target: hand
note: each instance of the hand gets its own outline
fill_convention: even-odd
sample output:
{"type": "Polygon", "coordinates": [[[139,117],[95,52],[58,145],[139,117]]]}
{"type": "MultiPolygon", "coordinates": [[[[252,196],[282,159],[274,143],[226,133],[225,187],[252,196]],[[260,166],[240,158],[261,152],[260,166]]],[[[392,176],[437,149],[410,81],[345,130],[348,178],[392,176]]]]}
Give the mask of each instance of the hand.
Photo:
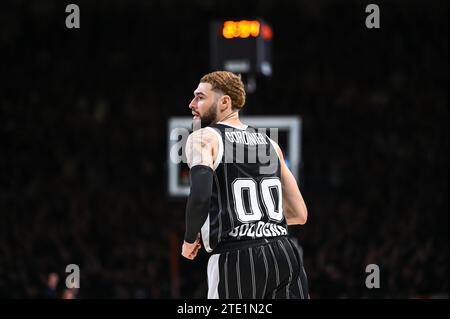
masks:
{"type": "Polygon", "coordinates": [[[182,256],[183,256],[188,259],[193,260],[196,256],[198,252],[201,247],[200,241],[200,237],[197,237],[196,241],[193,243],[187,243],[185,240],[182,247],[182,256]]]}

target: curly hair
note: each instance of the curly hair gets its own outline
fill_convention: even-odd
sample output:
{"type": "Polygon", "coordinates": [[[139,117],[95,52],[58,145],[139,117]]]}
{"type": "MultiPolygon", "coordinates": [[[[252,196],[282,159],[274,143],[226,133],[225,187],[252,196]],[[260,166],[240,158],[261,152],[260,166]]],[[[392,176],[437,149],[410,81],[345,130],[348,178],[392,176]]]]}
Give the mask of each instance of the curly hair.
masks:
{"type": "Polygon", "coordinates": [[[230,96],[232,103],[232,110],[240,109],[245,105],[246,95],[244,85],[241,79],[241,75],[237,75],[231,72],[225,71],[214,71],[216,72],[209,73],[203,76],[200,81],[202,83],[208,83],[212,85],[212,90],[219,91],[224,94],[230,96]]]}

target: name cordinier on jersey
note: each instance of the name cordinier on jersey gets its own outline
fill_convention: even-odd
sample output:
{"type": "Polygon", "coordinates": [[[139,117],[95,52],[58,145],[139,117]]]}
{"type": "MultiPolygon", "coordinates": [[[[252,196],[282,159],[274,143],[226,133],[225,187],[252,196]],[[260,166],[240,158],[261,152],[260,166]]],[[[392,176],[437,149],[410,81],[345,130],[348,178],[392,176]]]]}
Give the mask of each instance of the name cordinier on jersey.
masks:
{"type": "Polygon", "coordinates": [[[235,131],[225,131],[225,136],[229,142],[234,143],[238,143],[246,145],[255,145],[264,144],[262,145],[268,144],[268,143],[265,136],[261,133],[257,132],[251,132],[241,131],[243,132],[235,131]]]}

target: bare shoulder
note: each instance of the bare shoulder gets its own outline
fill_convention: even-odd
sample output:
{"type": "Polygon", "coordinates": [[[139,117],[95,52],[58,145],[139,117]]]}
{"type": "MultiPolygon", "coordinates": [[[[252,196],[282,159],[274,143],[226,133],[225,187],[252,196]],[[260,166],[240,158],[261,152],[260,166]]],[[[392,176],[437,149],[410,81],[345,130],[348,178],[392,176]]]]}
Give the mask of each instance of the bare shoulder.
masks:
{"type": "Polygon", "coordinates": [[[197,165],[205,165],[213,167],[213,155],[216,151],[218,143],[218,138],[215,133],[210,130],[206,128],[202,128],[191,133],[188,138],[186,144],[186,154],[187,160],[189,167],[197,165]]]}
{"type": "Polygon", "coordinates": [[[207,128],[203,128],[195,131],[190,134],[188,138],[188,142],[191,141],[191,143],[195,142],[199,142],[203,144],[208,144],[213,143],[218,141],[216,134],[209,129],[207,128]]]}

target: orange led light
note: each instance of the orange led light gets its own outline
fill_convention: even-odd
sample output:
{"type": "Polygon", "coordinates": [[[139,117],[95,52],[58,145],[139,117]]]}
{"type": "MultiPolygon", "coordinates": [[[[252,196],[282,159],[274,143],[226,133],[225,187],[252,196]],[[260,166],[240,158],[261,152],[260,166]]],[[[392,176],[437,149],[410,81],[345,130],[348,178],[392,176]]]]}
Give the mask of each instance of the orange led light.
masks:
{"type": "Polygon", "coordinates": [[[273,32],[270,26],[266,24],[263,24],[262,29],[262,37],[266,40],[271,40],[273,37],[273,32]]]}
{"type": "Polygon", "coordinates": [[[222,34],[226,39],[239,38],[258,37],[260,33],[260,22],[255,20],[251,20],[231,21],[230,20],[224,22],[222,30],[222,34]]]}

